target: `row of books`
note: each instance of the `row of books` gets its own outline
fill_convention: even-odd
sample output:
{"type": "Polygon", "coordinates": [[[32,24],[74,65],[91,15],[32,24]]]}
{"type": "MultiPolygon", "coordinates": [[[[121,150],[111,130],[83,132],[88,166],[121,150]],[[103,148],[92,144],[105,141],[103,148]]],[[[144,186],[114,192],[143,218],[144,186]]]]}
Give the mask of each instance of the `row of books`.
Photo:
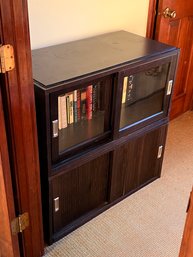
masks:
{"type": "Polygon", "coordinates": [[[78,89],[63,95],[58,96],[58,111],[59,129],[61,129],[65,128],[70,124],[76,123],[84,119],[91,120],[93,117],[94,113],[95,113],[100,109],[101,103],[100,105],[101,99],[101,88],[100,90],[101,85],[99,83],[95,85],[90,85],[84,88],[78,89]]]}

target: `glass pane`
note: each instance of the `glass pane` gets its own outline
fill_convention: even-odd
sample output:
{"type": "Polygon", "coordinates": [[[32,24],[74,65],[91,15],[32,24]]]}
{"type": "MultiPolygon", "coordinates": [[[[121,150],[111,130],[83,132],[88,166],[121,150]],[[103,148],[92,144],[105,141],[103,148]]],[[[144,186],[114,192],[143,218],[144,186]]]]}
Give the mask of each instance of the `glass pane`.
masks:
{"type": "Polygon", "coordinates": [[[105,115],[104,102],[104,86],[102,83],[98,83],[94,85],[89,85],[86,87],[78,89],[63,95],[58,96],[58,110],[59,132],[59,153],[61,153],[68,148],[76,145],[100,135],[104,132],[104,119],[105,115]]]}
{"type": "Polygon", "coordinates": [[[169,66],[169,64],[162,64],[164,65],[157,66],[148,70],[143,71],[129,76],[124,77],[123,84],[122,103],[120,124],[120,128],[130,125],[153,115],[162,111],[163,109],[163,103],[166,83],[169,66]]]}

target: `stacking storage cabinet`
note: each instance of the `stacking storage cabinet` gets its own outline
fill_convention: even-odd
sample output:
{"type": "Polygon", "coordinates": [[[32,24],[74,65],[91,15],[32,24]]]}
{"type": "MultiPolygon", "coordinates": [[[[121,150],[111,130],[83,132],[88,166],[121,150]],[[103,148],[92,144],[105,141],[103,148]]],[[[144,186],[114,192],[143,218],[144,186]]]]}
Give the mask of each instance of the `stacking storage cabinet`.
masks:
{"type": "Polygon", "coordinates": [[[45,237],[48,243],[52,243],[127,196],[154,180],[160,177],[162,163],[167,131],[169,110],[175,72],[179,51],[174,47],[163,44],[123,31],[119,31],[86,39],[35,50],[32,52],[38,129],[42,192],[43,216],[45,233],[45,237]]]}

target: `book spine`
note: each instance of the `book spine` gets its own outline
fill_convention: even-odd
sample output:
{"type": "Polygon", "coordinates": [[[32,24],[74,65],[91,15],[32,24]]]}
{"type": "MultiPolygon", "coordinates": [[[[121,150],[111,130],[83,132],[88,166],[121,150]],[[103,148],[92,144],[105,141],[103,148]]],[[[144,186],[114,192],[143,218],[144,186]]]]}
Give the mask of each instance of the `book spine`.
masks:
{"type": "Polygon", "coordinates": [[[136,94],[134,84],[132,83],[134,83],[133,79],[134,81],[134,76],[132,75],[130,75],[128,79],[128,83],[126,95],[126,105],[128,105],[132,103],[134,103],[135,99],[135,92],[136,94]]]}
{"type": "Polygon", "coordinates": [[[58,98],[58,117],[59,129],[62,129],[67,127],[67,121],[66,106],[66,96],[64,95],[60,96],[58,98]]]}
{"type": "Polygon", "coordinates": [[[77,102],[77,90],[74,90],[73,93],[73,106],[74,118],[74,122],[77,123],[78,121],[78,117],[77,102]]]}
{"type": "Polygon", "coordinates": [[[66,106],[67,120],[67,124],[70,124],[70,102],[69,95],[67,95],[66,98],[66,106]]]}
{"type": "Polygon", "coordinates": [[[98,96],[98,101],[99,109],[100,111],[104,111],[105,109],[105,96],[106,94],[104,86],[102,84],[98,84],[98,94],[97,92],[98,96]]]}
{"type": "Polygon", "coordinates": [[[97,109],[100,110],[101,110],[101,104],[100,91],[101,86],[99,82],[97,85],[97,109]]]}
{"type": "Polygon", "coordinates": [[[60,99],[60,107],[61,111],[60,109],[61,121],[61,128],[66,128],[67,126],[67,121],[66,106],[66,96],[64,95],[62,95],[60,99]]]}
{"type": "Polygon", "coordinates": [[[93,85],[92,98],[92,109],[93,113],[96,113],[97,111],[97,85],[93,85]]]}
{"type": "Polygon", "coordinates": [[[92,118],[92,95],[93,87],[94,86],[90,85],[86,88],[86,115],[88,120],[91,120],[92,118]]]}
{"type": "Polygon", "coordinates": [[[72,124],[74,121],[73,104],[73,93],[70,93],[69,96],[69,124],[72,124]]]}
{"type": "Polygon", "coordinates": [[[122,104],[126,102],[127,89],[128,83],[128,76],[126,76],[125,78],[124,76],[123,85],[122,100],[122,104]]]}
{"type": "Polygon", "coordinates": [[[86,119],[86,90],[85,89],[81,89],[81,119],[86,119]]]}
{"type": "Polygon", "coordinates": [[[81,93],[80,89],[78,90],[77,91],[77,120],[80,121],[81,117],[81,93]]]}
{"type": "Polygon", "coordinates": [[[60,131],[62,127],[61,124],[61,96],[58,96],[58,127],[60,131]]]}

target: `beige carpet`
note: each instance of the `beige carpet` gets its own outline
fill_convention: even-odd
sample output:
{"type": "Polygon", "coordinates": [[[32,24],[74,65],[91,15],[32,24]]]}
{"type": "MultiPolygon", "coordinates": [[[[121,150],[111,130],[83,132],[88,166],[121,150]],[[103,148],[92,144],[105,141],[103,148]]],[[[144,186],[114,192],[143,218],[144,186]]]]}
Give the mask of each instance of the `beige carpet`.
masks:
{"type": "Polygon", "coordinates": [[[193,112],[188,112],[170,123],[166,149],[162,173],[162,177],[134,194],[86,224],[61,240],[51,246],[46,248],[46,257],[59,257],[63,256],[68,257],[176,257],[178,256],[186,213],[185,214],[188,199],[193,183],[193,112]]]}

